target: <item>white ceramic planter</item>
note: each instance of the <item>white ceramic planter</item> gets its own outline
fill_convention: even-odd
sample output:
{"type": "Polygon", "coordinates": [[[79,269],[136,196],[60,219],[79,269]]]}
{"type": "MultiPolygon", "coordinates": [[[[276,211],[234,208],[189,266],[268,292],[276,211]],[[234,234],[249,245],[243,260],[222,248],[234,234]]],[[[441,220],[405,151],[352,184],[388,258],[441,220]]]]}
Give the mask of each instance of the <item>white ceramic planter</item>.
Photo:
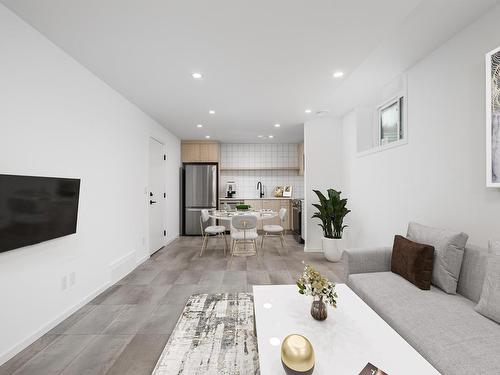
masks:
{"type": "Polygon", "coordinates": [[[343,251],[343,239],[333,239],[322,237],[322,243],[324,255],[327,260],[331,262],[339,262],[341,259],[343,251]]]}

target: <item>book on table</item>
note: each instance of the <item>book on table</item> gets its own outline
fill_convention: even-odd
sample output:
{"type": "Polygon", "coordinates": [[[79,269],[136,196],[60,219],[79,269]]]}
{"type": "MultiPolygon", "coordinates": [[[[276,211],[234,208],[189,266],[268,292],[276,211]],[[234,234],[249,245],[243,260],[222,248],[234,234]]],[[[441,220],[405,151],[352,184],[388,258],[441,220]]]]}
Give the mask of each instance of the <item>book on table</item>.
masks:
{"type": "Polygon", "coordinates": [[[365,367],[360,373],[359,375],[389,375],[383,371],[376,366],[371,363],[368,363],[365,367]]]}

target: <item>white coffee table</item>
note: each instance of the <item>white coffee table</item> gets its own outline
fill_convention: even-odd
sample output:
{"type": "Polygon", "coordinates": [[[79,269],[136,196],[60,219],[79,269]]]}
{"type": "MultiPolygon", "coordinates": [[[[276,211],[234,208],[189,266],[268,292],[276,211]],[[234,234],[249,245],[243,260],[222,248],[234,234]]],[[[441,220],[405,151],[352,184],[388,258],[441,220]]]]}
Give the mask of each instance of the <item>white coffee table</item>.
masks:
{"type": "Polygon", "coordinates": [[[391,375],[417,375],[440,374],[431,365],[366,304],[345,284],[337,284],[338,309],[328,308],[328,319],[322,322],[314,320],[310,315],[311,297],[301,296],[296,285],[254,286],[253,290],[260,368],[261,375],[276,375],[285,373],[282,367],[280,356],[281,341],[289,334],[296,333],[303,335],[309,339],[313,346],[316,357],[315,375],[358,375],[369,361],[391,375]]]}

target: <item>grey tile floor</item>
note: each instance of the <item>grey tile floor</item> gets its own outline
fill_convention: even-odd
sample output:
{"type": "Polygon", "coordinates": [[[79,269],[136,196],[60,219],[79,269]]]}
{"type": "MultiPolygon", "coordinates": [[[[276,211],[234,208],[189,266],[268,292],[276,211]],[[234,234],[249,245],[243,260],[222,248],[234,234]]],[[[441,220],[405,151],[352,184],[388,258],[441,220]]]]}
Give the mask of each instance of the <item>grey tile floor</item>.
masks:
{"type": "Polygon", "coordinates": [[[201,238],[195,237],[182,237],[167,247],[162,249],[124,278],[101,294],[16,356],[0,367],[0,375],[21,374],[40,375],[73,374],[78,375],[109,374],[132,375],[150,374],[166,343],[189,296],[195,293],[214,293],[251,291],[254,284],[293,284],[303,268],[303,261],[315,265],[318,270],[334,281],[342,281],[346,275],[342,265],[326,262],[320,253],[304,253],[302,246],[297,244],[291,236],[287,236],[288,248],[282,249],[278,238],[269,239],[258,257],[236,257],[231,261],[223,256],[222,241],[211,239],[208,250],[200,257],[201,238]]]}

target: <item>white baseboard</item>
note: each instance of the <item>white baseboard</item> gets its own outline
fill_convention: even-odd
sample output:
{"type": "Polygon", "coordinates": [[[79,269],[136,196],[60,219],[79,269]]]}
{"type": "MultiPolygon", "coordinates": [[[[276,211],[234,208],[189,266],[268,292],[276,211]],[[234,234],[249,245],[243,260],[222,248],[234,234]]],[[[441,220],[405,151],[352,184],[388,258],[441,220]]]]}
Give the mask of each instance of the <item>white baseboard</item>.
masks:
{"type": "MultiPolygon", "coordinates": [[[[141,264],[150,258],[150,256],[151,255],[147,254],[141,257],[137,258],[136,265],[137,266],[141,264]]],[[[130,270],[127,274],[131,272],[130,270]]]]}
{"type": "Polygon", "coordinates": [[[176,235],[176,236],[168,238],[167,239],[165,246],[167,246],[171,244],[179,238],[179,235],[176,235]]]}
{"type": "Polygon", "coordinates": [[[304,252],[316,252],[323,253],[323,252],[322,248],[312,248],[304,247],[304,252]]]}
{"type": "Polygon", "coordinates": [[[95,290],[82,300],[68,309],[51,321],[43,326],[34,333],[15,345],[10,349],[0,355],[0,366],[6,362],[30,345],[59,324],[83,306],[94,299],[96,297],[110,286],[109,282],[95,290]]]}
{"type": "Polygon", "coordinates": [[[113,261],[109,264],[110,270],[110,274],[111,282],[114,283],[118,281],[124,277],[134,269],[140,263],[137,258],[135,249],[117,259],[113,261]]]}

